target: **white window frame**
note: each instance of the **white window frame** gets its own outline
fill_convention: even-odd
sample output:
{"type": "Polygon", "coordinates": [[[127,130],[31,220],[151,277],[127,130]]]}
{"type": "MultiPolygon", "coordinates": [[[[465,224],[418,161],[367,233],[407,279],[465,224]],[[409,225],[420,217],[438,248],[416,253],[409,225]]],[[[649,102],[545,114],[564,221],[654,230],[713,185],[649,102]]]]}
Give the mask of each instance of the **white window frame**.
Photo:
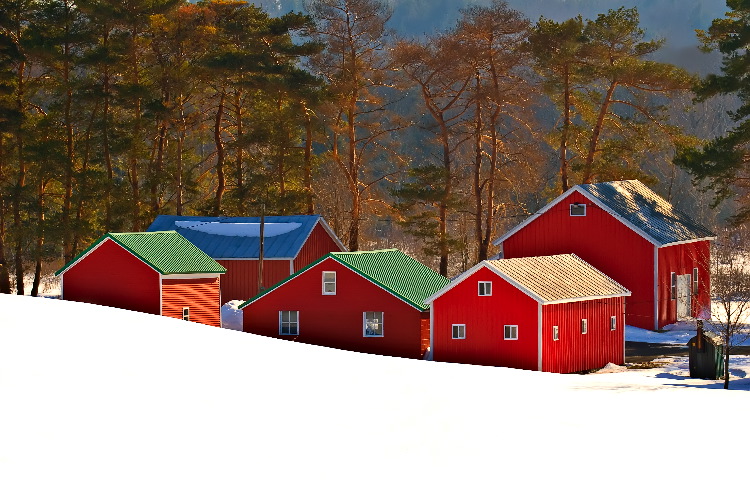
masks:
{"type": "Polygon", "coordinates": [[[697,267],[694,267],[692,277],[693,275],[692,282],[692,287],[693,295],[698,295],[699,293],[699,271],[697,267]]]}
{"type": "Polygon", "coordinates": [[[504,340],[518,340],[518,325],[504,325],[504,340]],[[508,336],[508,330],[509,328],[511,332],[510,334],[511,336],[508,336]],[[515,334],[515,338],[511,335],[515,334]]]}
{"type": "Polygon", "coordinates": [[[190,321],[190,308],[188,307],[183,307],[182,312],[182,319],[185,321],[190,321]]]}
{"type": "Polygon", "coordinates": [[[615,316],[610,316],[610,331],[615,331],[617,327],[617,317],[615,316]]]}
{"type": "Polygon", "coordinates": [[[363,314],[363,337],[384,337],[384,312],[380,311],[381,312],[375,311],[364,311],[363,314]],[[368,321],[367,314],[369,313],[373,313],[373,320],[378,319],[380,327],[380,334],[368,334],[368,321]],[[374,315],[380,313],[380,318],[376,318],[374,315]]]}
{"type": "Polygon", "coordinates": [[[557,325],[553,325],[552,328],[552,340],[555,341],[559,341],[559,328],[557,325]]]}
{"type": "Polygon", "coordinates": [[[670,299],[672,300],[676,300],[677,296],[677,276],[676,272],[671,272],[670,275],[670,299]]]}
{"type": "Polygon", "coordinates": [[[337,288],[336,284],[337,278],[335,271],[322,271],[322,295],[336,295],[337,288]],[[326,281],[326,274],[333,274],[333,280],[326,281]],[[327,291],[326,289],[327,285],[332,285],[333,291],[327,291]]]}
{"type": "Polygon", "coordinates": [[[299,311],[295,310],[279,310],[279,335],[284,336],[299,336],[299,311]],[[291,319],[287,323],[291,329],[292,322],[296,328],[295,333],[283,333],[283,324],[285,323],[283,320],[283,313],[295,313],[295,319],[293,323],[291,319]]]}
{"type": "Polygon", "coordinates": [[[464,324],[452,324],[451,335],[452,333],[452,339],[456,340],[461,339],[465,339],[466,337],[466,325],[464,324]]]}
{"type": "Polygon", "coordinates": [[[584,203],[571,203],[569,206],[569,215],[572,217],[585,217],[587,213],[587,205],[584,203]],[[581,214],[573,214],[573,208],[576,207],[582,207],[583,209],[583,213],[581,214]]]}
{"type": "Polygon", "coordinates": [[[492,282],[490,281],[479,281],[478,284],[478,296],[492,296],[492,282]],[[484,295],[482,292],[482,287],[484,287],[484,295]]]}
{"type": "Polygon", "coordinates": [[[581,321],[581,334],[587,334],[588,332],[588,321],[586,318],[582,318],[581,321]]]}

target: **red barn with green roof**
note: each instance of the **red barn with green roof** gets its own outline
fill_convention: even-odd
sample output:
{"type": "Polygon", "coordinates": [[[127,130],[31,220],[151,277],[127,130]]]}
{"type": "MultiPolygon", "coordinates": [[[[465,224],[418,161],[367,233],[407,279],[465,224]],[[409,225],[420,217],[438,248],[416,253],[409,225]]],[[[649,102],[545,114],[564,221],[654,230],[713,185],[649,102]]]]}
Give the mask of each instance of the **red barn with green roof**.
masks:
{"type": "Polygon", "coordinates": [[[143,233],[109,233],[104,235],[56,273],[61,279],[62,299],[83,302],[184,319],[213,326],[220,326],[220,275],[226,271],[223,267],[175,231],[143,233]]]}
{"type": "Polygon", "coordinates": [[[424,300],[448,284],[449,280],[405,254],[395,249],[388,250],[329,253],[303,270],[289,277],[240,306],[244,314],[244,331],[257,334],[336,348],[368,353],[413,358],[422,358],[429,345],[429,312],[424,300]]]}

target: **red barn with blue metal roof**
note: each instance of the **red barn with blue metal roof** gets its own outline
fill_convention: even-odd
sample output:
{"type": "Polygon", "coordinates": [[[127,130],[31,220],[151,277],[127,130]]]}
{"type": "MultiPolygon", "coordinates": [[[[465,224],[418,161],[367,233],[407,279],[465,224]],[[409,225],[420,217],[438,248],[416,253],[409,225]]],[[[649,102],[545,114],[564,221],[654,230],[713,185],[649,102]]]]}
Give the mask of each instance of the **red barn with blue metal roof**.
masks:
{"type": "Polygon", "coordinates": [[[175,231],[142,233],[109,233],[98,239],[56,273],[61,279],[62,299],[84,302],[183,319],[213,326],[220,326],[220,275],[226,271],[223,267],[175,231]]]}
{"type": "Polygon", "coordinates": [[[429,345],[429,313],[423,300],[446,285],[449,281],[418,261],[395,249],[388,250],[329,253],[305,269],[291,276],[240,306],[244,315],[244,331],[257,334],[336,348],[375,354],[421,359],[429,345]]]}
{"type": "MultiPolygon", "coordinates": [[[[219,217],[159,215],[146,231],[175,230],[227,269],[227,273],[222,278],[222,303],[234,300],[246,300],[256,295],[259,291],[258,281],[260,249],[260,217],[219,217]]],[[[271,286],[308,265],[327,253],[346,249],[322,217],[317,215],[295,215],[291,216],[265,216],[264,239],[263,288],[271,286]]]]}
{"type": "Polygon", "coordinates": [[[484,261],[461,275],[425,301],[431,308],[431,358],[436,361],[476,364],[563,373],[568,373],[600,368],[609,363],[624,364],[625,297],[631,295],[628,290],[575,255],[561,255],[484,261]]]}
{"type": "Polygon", "coordinates": [[[574,186],[493,243],[501,247],[501,257],[508,258],[574,253],[633,292],[628,300],[627,323],[634,326],[655,330],[684,318],[704,316],[710,310],[710,241],[716,237],[710,230],[675,208],[639,181],[627,180],[574,186]]]}

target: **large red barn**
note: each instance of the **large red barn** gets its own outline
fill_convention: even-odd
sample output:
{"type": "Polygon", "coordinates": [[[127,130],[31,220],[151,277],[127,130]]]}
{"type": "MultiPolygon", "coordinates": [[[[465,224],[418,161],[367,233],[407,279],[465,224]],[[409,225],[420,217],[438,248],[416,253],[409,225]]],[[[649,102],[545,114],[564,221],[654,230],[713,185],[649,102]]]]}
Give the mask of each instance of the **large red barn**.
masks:
{"type": "Polygon", "coordinates": [[[657,330],[680,319],[701,316],[710,309],[710,240],[716,238],[711,231],[675,208],[639,181],[630,180],[574,186],[493,243],[500,246],[502,259],[570,253],[576,254],[632,291],[632,296],[628,301],[627,323],[638,327],[657,330]]]}
{"type": "Polygon", "coordinates": [[[268,290],[240,305],[244,315],[244,331],[262,335],[360,352],[421,359],[429,345],[429,313],[423,300],[447,284],[448,280],[414,259],[395,249],[388,250],[329,253],[302,271],[294,274],[268,290]]]}
{"type": "MultiPolygon", "coordinates": [[[[260,235],[261,219],[257,217],[219,217],[159,215],[146,231],[175,230],[227,269],[227,273],[222,276],[222,303],[234,300],[246,300],[259,293],[260,235]]],[[[272,286],[330,252],[346,249],[322,217],[317,215],[293,215],[289,216],[265,216],[263,241],[264,251],[262,273],[262,288],[272,286]]]]}
{"type": "Polygon", "coordinates": [[[84,302],[183,319],[213,326],[220,326],[220,275],[225,272],[224,268],[176,232],[135,233],[109,233],[101,237],[56,273],[61,279],[62,299],[84,302]]]}
{"type": "Polygon", "coordinates": [[[431,305],[431,354],[434,361],[466,363],[562,373],[568,373],[600,368],[610,362],[624,364],[624,336],[625,296],[631,295],[628,290],[575,255],[569,254],[550,256],[484,261],[461,275],[440,291],[425,301],[431,305]]]}

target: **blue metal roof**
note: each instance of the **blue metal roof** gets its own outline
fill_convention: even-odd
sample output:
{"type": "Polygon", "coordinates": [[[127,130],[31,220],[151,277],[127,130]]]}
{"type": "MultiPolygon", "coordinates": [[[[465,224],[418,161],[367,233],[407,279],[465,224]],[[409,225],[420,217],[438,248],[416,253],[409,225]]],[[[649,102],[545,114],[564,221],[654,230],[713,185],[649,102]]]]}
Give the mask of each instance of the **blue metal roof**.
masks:
{"type": "Polygon", "coordinates": [[[709,229],[694,220],[686,214],[678,210],[638,180],[619,181],[580,185],[575,187],[582,190],[608,208],[612,212],[625,220],[659,244],[663,245],[701,239],[711,238],[715,236],[709,229]]]}
{"type": "MultiPolygon", "coordinates": [[[[259,255],[259,231],[260,217],[226,217],[192,216],[159,215],[146,231],[156,231],[175,230],[214,259],[257,259],[259,255]]],[[[320,215],[296,215],[292,216],[266,216],[264,235],[264,259],[282,258],[295,258],[318,221],[327,227],[320,215]]]]}

